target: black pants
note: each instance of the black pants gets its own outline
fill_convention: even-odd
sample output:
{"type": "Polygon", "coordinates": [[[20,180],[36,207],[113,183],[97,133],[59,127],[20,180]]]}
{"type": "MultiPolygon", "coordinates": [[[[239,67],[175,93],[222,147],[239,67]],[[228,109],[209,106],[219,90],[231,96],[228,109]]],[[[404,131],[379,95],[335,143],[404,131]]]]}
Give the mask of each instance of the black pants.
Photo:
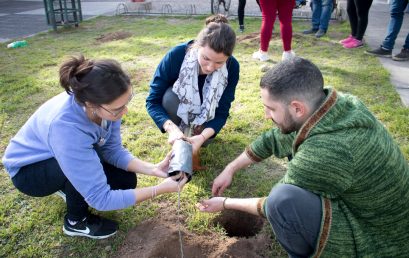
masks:
{"type": "MultiPolygon", "coordinates": [[[[244,25],[244,18],[245,12],[246,0],[239,0],[238,11],[238,15],[239,25],[244,25]]],[[[256,1],[260,8],[260,12],[261,10],[261,8],[259,4],[259,0],[256,0],[256,1]]]]}
{"type": "MultiPolygon", "coordinates": [[[[81,220],[83,218],[88,214],[88,205],[85,201],[83,196],[76,190],[64,174],[61,169],[56,159],[53,158],[31,164],[21,168],[17,174],[12,179],[13,183],[18,190],[30,196],[38,197],[42,197],[50,195],[61,189],[66,194],[67,214],[67,219],[75,221],[81,220]]],[[[132,189],[136,187],[137,181],[136,174],[115,167],[104,162],[102,162],[103,168],[106,175],[108,184],[115,190],[120,189],[132,189]]]]}
{"type": "Polygon", "coordinates": [[[355,38],[359,40],[362,40],[364,36],[368,23],[368,18],[369,10],[372,4],[372,0],[347,0],[347,11],[349,18],[351,30],[351,35],[355,38]]]}

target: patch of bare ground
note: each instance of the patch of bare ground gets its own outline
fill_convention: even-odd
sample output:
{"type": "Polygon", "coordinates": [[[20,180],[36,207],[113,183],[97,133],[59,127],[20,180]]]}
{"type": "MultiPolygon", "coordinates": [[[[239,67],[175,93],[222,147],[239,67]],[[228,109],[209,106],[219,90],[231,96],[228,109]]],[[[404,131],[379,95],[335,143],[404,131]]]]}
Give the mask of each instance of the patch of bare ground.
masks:
{"type": "Polygon", "coordinates": [[[105,34],[103,34],[95,38],[96,41],[100,43],[103,43],[128,38],[132,36],[132,33],[124,31],[118,31],[114,32],[110,32],[105,34]]]}
{"type": "MultiPolygon", "coordinates": [[[[180,227],[182,238],[183,253],[184,257],[195,258],[243,257],[268,257],[268,253],[271,247],[272,240],[270,234],[262,228],[268,226],[267,221],[257,216],[256,216],[230,210],[221,213],[213,222],[225,228],[228,237],[222,236],[214,232],[210,232],[199,234],[191,232],[184,227],[182,217],[180,227]]],[[[161,203],[158,217],[147,220],[128,232],[127,236],[114,257],[119,258],[137,257],[141,258],[156,257],[176,258],[182,257],[180,241],[179,240],[179,227],[176,210],[173,204],[167,203],[161,203]]]]}

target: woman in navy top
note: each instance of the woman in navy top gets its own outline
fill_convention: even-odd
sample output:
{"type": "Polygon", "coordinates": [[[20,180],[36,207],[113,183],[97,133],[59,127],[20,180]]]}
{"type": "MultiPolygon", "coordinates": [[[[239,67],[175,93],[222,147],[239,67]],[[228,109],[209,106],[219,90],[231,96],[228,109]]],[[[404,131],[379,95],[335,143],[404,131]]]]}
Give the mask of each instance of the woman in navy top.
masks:
{"type": "Polygon", "coordinates": [[[168,141],[171,145],[177,139],[184,138],[192,143],[194,155],[194,169],[198,169],[197,152],[203,144],[217,135],[226,122],[239,78],[239,64],[232,54],[237,39],[233,29],[227,23],[227,19],[223,16],[219,15],[207,20],[205,28],[200,32],[195,40],[174,47],[167,53],[158,66],[151,82],[149,95],[146,101],[146,109],[160,130],[169,134],[168,141]]]}

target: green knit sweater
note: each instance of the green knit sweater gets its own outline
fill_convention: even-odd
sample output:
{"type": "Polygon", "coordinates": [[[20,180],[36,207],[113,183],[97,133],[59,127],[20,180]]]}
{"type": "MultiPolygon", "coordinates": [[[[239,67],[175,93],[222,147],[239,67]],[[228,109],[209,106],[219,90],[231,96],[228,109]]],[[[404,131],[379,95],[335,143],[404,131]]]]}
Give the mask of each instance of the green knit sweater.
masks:
{"type": "Polygon", "coordinates": [[[280,183],[296,185],[321,196],[323,213],[320,234],[313,257],[409,257],[409,166],[398,146],[384,127],[355,96],[340,94],[330,88],[325,90],[327,97],[324,103],[308,120],[297,133],[284,135],[276,128],[266,132],[253,142],[246,150],[247,155],[253,160],[258,162],[271,156],[284,157],[292,153],[293,158],[288,164],[288,169],[280,183]]]}

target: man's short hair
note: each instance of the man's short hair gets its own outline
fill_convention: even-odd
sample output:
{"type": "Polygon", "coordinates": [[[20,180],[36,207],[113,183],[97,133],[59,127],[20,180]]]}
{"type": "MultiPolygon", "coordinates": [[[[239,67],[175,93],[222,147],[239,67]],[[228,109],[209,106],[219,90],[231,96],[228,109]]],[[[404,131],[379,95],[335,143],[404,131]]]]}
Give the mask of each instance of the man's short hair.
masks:
{"type": "Polygon", "coordinates": [[[260,82],[260,87],[268,90],[269,94],[272,99],[288,103],[295,99],[307,101],[315,101],[317,98],[322,96],[324,83],[322,74],[316,65],[315,65],[310,61],[306,59],[298,57],[295,57],[279,63],[265,73],[260,82]]]}

